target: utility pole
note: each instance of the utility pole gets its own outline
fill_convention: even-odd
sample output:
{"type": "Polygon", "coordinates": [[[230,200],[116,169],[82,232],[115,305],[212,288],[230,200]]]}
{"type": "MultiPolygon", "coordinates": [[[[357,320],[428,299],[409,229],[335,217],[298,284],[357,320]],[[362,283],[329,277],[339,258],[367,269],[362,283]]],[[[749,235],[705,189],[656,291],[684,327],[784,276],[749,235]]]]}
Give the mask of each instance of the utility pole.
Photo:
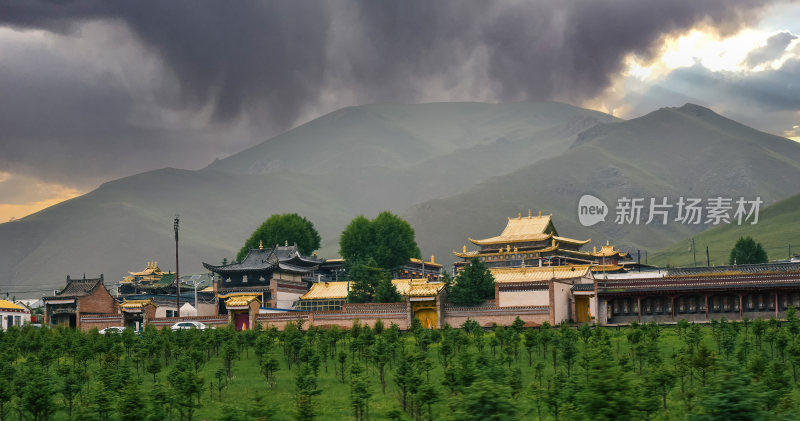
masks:
{"type": "Polygon", "coordinates": [[[180,317],[180,305],[179,301],[180,295],[179,263],[178,245],[179,219],[179,215],[175,213],[174,223],[175,245],[175,249],[176,271],[175,275],[176,291],[176,317],[180,317]]]}
{"type": "Polygon", "coordinates": [[[692,238],[691,249],[692,247],[694,265],[695,269],[697,266],[696,257],[696,253],[695,242],[694,238],[692,238]]]}
{"type": "Polygon", "coordinates": [[[709,248],[707,245],[706,249],[707,261],[707,266],[710,267],[710,261],[709,248]]]}
{"type": "Polygon", "coordinates": [[[639,272],[641,272],[641,251],[639,250],[637,250],[637,267],[639,272]]]}

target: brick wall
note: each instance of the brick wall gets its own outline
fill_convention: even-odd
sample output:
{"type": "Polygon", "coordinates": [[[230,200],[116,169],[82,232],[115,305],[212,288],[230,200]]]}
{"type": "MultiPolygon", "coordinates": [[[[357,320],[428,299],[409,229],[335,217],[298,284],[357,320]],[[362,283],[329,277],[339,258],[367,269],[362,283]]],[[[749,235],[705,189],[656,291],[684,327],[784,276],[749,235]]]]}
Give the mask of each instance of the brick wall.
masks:
{"type": "Polygon", "coordinates": [[[160,328],[164,327],[168,327],[178,322],[185,321],[197,321],[207,325],[216,327],[227,326],[229,322],[228,316],[224,315],[225,316],[190,316],[177,318],[173,317],[168,318],[164,317],[160,318],[154,318],[148,321],[148,323],[160,328]]]}
{"type": "Polygon", "coordinates": [[[81,317],[79,321],[80,330],[88,331],[93,328],[102,329],[109,327],[123,327],[123,319],[122,315],[115,315],[86,316],[81,317]]]}
{"type": "Polygon", "coordinates": [[[448,324],[453,327],[459,327],[468,319],[474,320],[482,326],[490,326],[494,323],[507,326],[512,324],[517,317],[525,321],[527,326],[539,326],[545,321],[550,321],[550,307],[546,306],[502,307],[495,306],[493,301],[487,301],[483,306],[475,307],[460,307],[448,305],[444,305],[444,323],[448,324]]]}
{"type": "Polygon", "coordinates": [[[119,309],[118,302],[112,297],[104,285],[100,284],[90,295],[78,298],[77,305],[77,310],[79,314],[79,320],[83,318],[82,315],[96,315],[119,314],[119,309]]]}

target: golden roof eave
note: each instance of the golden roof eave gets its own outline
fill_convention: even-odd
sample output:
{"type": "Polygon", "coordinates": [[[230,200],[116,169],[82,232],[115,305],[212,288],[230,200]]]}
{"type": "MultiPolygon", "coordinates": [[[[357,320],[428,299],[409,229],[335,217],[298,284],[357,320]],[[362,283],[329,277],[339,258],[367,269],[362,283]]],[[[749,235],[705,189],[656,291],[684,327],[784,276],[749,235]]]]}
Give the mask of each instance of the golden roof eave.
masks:
{"type": "Polygon", "coordinates": [[[553,234],[529,234],[531,235],[507,236],[502,235],[479,240],[468,238],[468,240],[474,244],[479,245],[509,244],[538,241],[544,241],[553,238],[553,234]]]}
{"type": "Polygon", "coordinates": [[[579,240],[566,237],[554,236],[553,238],[559,242],[567,243],[571,244],[580,245],[584,245],[590,242],[591,242],[591,238],[584,240],[579,240]]]}
{"type": "Polygon", "coordinates": [[[461,252],[453,251],[454,255],[464,258],[490,256],[504,255],[519,254],[542,253],[559,250],[561,249],[557,246],[550,245],[541,249],[527,250],[519,250],[503,251],[487,253],[481,253],[478,251],[469,251],[466,253],[461,252]]]}
{"type": "Polygon", "coordinates": [[[261,302],[260,298],[260,294],[250,294],[246,295],[242,295],[232,296],[225,301],[226,308],[230,308],[241,307],[249,306],[253,301],[261,302]]]}
{"type": "Polygon", "coordinates": [[[307,292],[298,299],[302,300],[325,299],[346,299],[349,292],[349,282],[345,281],[339,281],[335,282],[324,282],[314,283],[309,291],[307,292]]]}
{"type": "Polygon", "coordinates": [[[511,268],[491,268],[490,270],[497,283],[516,282],[537,282],[553,280],[562,280],[580,278],[591,276],[590,265],[565,265],[563,266],[539,267],[511,268]]]}

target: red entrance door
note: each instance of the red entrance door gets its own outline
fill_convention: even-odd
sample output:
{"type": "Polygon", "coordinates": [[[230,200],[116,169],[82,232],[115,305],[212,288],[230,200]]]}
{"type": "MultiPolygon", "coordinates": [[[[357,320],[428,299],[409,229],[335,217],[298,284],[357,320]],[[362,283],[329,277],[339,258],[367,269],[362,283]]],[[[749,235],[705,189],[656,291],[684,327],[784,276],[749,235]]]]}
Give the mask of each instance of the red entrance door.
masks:
{"type": "Polygon", "coordinates": [[[244,330],[249,329],[249,314],[247,313],[240,313],[235,315],[235,325],[237,330],[244,330]]]}

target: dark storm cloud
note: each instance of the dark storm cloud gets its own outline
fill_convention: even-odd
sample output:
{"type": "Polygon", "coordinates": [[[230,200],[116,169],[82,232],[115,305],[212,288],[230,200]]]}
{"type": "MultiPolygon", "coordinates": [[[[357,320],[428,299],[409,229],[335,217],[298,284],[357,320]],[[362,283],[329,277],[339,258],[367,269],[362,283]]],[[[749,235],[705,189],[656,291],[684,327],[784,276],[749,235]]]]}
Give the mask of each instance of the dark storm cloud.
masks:
{"type": "Polygon", "coordinates": [[[796,39],[797,36],[789,32],[780,32],[768,38],[766,44],[763,46],[750,52],[745,60],[745,61],[749,66],[754,67],[760,64],[777,59],[781,57],[792,40],[796,39]]]}
{"type": "MultiPolygon", "coordinates": [[[[33,2],[9,1],[0,3],[0,25],[21,29],[40,29],[79,39],[86,22],[121,23],[144,49],[158,58],[169,73],[162,78],[178,85],[174,92],[156,83],[146,95],[88,78],[78,69],[71,75],[56,64],[36,68],[32,73],[20,71],[16,63],[6,63],[0,75],[0,110],[7,111],[0,140],[0,169],[9,159],[62,172],[68,169],[41,157],[47,148],[74,154],[64,142],[76,142],[80,154],[99,161],[111,156],[114,163],[129,158],[128,167],[143,159],[142,146],[158,151],[171,150],[197,134],[191,131],[156,129],[129,119],[145,96],[156,97],[156,106],[180,112],[211,108],[211,126],[233,125],[241,115],[273,133],[293,126],[304,110],[322,101],[321,92],[332,93],[334,106],[351,105],[346,98],[354,98],[357,102],[430,100],[469,80],[465,99],[518,100],[561,99],[575,102],[596,96],[606,88],[629,52],[649,58],[664,36],[705,24],[727,34],[757,19],[765,1],[752,0],[662,1],[622,0],[507,2],[418,0],[386,3],[370,0],[315,2],[304,0],[280,1],[101,1],[62,0],[33,2]],[[32,86],[33,97],[18,87],[30,85],[41,80],[45,86],[32,86]],[[471,90],[482,92],[480,98],[469,98],[471,90]],[[429,92],[431,79],[439,91],[429,92]]],[[[184,152],[210,161],[209,147],[184,152]]],[[[108,175],[112,171],[99,164],[86,170],[108,175]]],[[[96,51],[99,60],[110,51],[96,51]]],[[[69,49],[52,54],[71,55],[69,49]]]]}

